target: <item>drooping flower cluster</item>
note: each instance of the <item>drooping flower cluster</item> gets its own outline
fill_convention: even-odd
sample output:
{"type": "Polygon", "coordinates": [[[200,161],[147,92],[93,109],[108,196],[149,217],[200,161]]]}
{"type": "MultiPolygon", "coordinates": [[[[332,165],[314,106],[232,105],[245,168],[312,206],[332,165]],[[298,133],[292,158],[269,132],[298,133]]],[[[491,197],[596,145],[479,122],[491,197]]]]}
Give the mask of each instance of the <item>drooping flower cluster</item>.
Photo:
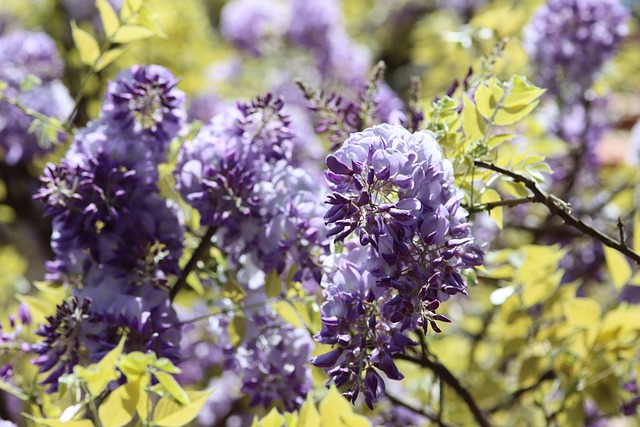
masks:
{"type": "MultiPolygon", "coordinates": [[[[305,365],[309,360],[312,344],[305,331],[286,324],[268,307],[264,290],[266,279],[276,273],[285,278],[290,272],[292,280],[301,282],[307,289],[316,290],[321,279],[320,258],[326,250],[322,203],[323,190],[304,169],[295,166],[293,152],[295,133],[283,108],[283,101],[268,95],[247,104],[239,104],[215,116],[194,139],[182,147],[176,169],[177,187],[186,201],[199,211],[202,226],[215,227],[214,241],[237,271],[237,280],[247,294],[244,303],[248,333],[233,352],[229,351],[230,342],[223,340],[216,345],[226,348],[215,352],[225,354],[225,368],[234,370],[242,380],[242,392],[250,396],[250,404],[268,407],[274,403],[290,410],[299,407],[310,388],[310,371],[305,365]]],[[[215,325],[224,329],[229,319],[215,325]]]]}
{"type": "Polygon", "coordinates": [[[524,38],[525,46],[538,72],[538,84],[548,89],[550,94],[567,99],[575,98],[591,87],[592,83],[606,61],[614,55],[622,39],[627,33],[626,22],[629,16],[629,11],[616,0],[549,0],[535,14],[532,21],[525,30],[524,38]]]}
{"type": "Polygon", "coordinates": [[[302,269],[297,273],[304,276],[306,267],[315,269],[309,255],[322,243],[322,220],[317,186],[304,170],[291,165],[294,133],[287,116],[281,112],[283,105],[282,100],[268,96],[247,104],[240,104],[214,117],[210,124],[204,127],[192,142],[184,145],[177,166],[177,186],[186,201],[199,211],[202,225],[217,228],[222,247],[236,262],[242,254],[249,254],[255,264],[268,273],[274,269],[283,272],[289,254],[302,269]]]}
{"type": "MultiPolygon", "coordinates": [[[[8,85],[3,91],[5,96],[17,101],[22,105],[49,117],[65,119],[72,109],[73,103],[67,89],[60,80],[62,76],[62,62],[58,54],[55,42],[43,32],[30,32],[19,30],[0,36],[0,80],[8,85]],[[28,78],[35,79],[32,84],[24,85],[28,78]]],[[[36,156],[52,150],[52,142],[28,131],[34,118],[28,116],[17,107],[5,102],[0,101],[0,146],[4,150],[3,157],[6,164],[28,163],[36,156]]],[[[57,140],[63,140],[64,135],[58,133],[57,140]]]]}
{"type": "Polygon", "coordinates": [[[326,300],[322,307],[323,330],[315,337],[320,342],[333,345],[334,350],[313,360],[313,364],[326,368],[332,380],[338,385],[351,384],[351,395],[354,400],[362,391],[369,406],[384,395],[383,382],[375,371],[380,369],[391,379],[402,379],[391,357],[413,343],[406,335],[420,326],[426,333],[428,326],[439,332],[436,321],[449,321],[443,316],[436,313],[439,303],[450,295],[466,293],[462,270],[480,265],[484,254],[474,243],[466,218],[467,212],[460,207],[461,193],[454,187],[451,165],[444,159],[433,136],[427,132],[411,133],[400,126],[380,125],[352,135],[335,154],[328,156],[326,176],[333,191],[326,200],[330,207],[325,215],[325,221],[331,228],[328,234],[338,242],[344,242],[345,253],[339,253],[325,262],[324,292],[326,300]]]}
{"type": "MultiPolygon", "coordinates": [[[[59,165],[48,164],[43,174],[41,191],[35,197],[45,202],[45,213],[53,219],[52,248],[57,258],[49,263],[50,279],[74,284],[73,293],[76,302],[58,307],[58,315],[41,331],[45,339],[38,354],[47,362],[38,361],[42,373],[59,363],[67,373],[78,361],[78,345],[87,350],[87,359],[95,362],[118,343],[122,334],[127,332],[128,338],[125,350],[155,351],[159,356],[178,361],[177,347],[180,336],[175,324],[177,319],[170,303],[166,281],[168,276],[179,272],[178,261],[181,255],[183,231],[175,208],[161,196],[157,184],[159,163],[164,161],[169,143],[181,131],[186,115],[184,107],[185,94],[175,87],[177,81],[166,69],[154,65],[133,67],[120,73],[109,86],[101,117],[76,134],[73,144],[59,165]],[[74,344],[67,342],[69,336],[56,325],[78,310],[88,319],[80,323],[74,344]],[[64,354],[75,354],[73,359],[64,354]]],[[[53,388],[61,372],[57,367],[47,379],[53,388]]]]}

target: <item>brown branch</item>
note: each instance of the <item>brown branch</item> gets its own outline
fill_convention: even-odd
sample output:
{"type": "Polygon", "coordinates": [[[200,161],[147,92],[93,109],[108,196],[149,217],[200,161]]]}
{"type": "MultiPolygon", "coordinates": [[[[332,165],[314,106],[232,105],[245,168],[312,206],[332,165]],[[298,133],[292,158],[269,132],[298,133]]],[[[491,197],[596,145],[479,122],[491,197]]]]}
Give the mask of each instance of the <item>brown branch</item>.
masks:
{"type": "Polygon", "coordinates": [[[516,402],[525,394],[538,388],[544,381],[551,380],[556,378],[555,372],[553,370],[549,370],[542,375],[533,385],[526,387],[521,388],[516,390],[507,397],[506,400],[495,406],[489,409],[488,413],[492,414],[501,410],[508,409],[516,402]]]}
{"type": "Polygon", "coordinates": [[[191,257],[178,278],[176,282],[170,291],[169,295],[170,301],[173,301],[181,288],[185,286],[188,275],[194,270],[197,264],[205,254],[209,247],[211,242],[210,241],[217,229],[217,227],[209,227],[202,239],[199,245],[194,251],[191,257]]]}
{"type": "Polygon", "coordinates": [[[451,425],[444,422],[439,416],[435,414],[430,411],[424,410],[419,409],[390,394],[386,391],[386,396],[389,400],[391,402],[396,405],[401,406],[432,421],[441,427],[451,427],[451,425]]]}
{"type": "Polygon", "coordinates": [[[490,170],[494,171],[509,177],[515,181],[524,184],[533,194],[534,202],[544,204],[552,214],[557,216],[564,220],[565,224],[572,227],[614,249],[615,249],[640,265],[640,254],[634,251],[624,243],[616,240],[608,236],[591,226],[585,223],[580,219],[571,213],[571,209],[568,203],[551,194],[544,191],[531,179],[514,172],[484,161],[476,160],[474,165],[490,170]]]}
{"type": "Polygon", "coordinates": [[[522,204],[531,203],[535,201],[535,196],[528,196],[522,198],[499,200],[500,201],[491,202],[469,206],[462,206],[470,213],[474,213],[487,211],[487,212],[497,207],[512,207],[517,206],[522,204]]]}
{"type": "Polygon", "coordinates": [[[466,404],[473,415],[477,424],[483,427],[489,427],[491,424],[487,416],[479,407],[471,394],[452,373],[448,368],[439,362],[425,357],[420,358],[416,358],[412,356],[403,354],[395,354],[394,357],[398,359],[408,361],[431,370],[454,390],[466,404]]]}
{"type": "Polygon", "coordinates": [[[618,217],[617,224],[618,229],[619,231],[620,243],[626,247],[627,246],[625,233],[624,224],[621,217],[618,217]]]}

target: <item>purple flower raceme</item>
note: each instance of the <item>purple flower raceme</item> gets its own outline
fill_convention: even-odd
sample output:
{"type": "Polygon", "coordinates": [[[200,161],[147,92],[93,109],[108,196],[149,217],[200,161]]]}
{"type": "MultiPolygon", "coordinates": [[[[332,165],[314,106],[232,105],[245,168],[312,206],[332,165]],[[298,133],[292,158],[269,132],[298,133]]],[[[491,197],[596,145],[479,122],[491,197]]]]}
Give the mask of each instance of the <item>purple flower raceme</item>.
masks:
{"type": "Polygon", "coordinates": [[[626,23],[630,12],[617,0],[549,0],[536,13],[524,33],[524,44],[538,72],[538,84],[548,89],[550,95],[558,96],[569,102],[591,87],[597,74],[607,60],[613,57],[622,39],[628,32],[626,23]]]}
{"type": "Polygon", "coordinates": [[[199,211],[202,225],[217,227],[220,247],[227,253],[232,261],[238,262],[241,255],[248,254],[267,274],[275,268],[282,273],[290,254],[302,268],[298,275],[309,277],[307,268],[316,268],[315,281],[319,281],[318,271],[310,255],[323,243],[323,225],[318,207],[321,189],[304,170],[291,166],[294,133],[286,115],[281,113],[282,101],[268,96],[247,104],[241,104],[214,117],[210,124],[204,127],[192,142],[184,145],[180,154],[176,171],[178,188],[186,201],[199,211]]]}
{"type": "Polygon", "coordinates": [[[320,342],[333,345],[334,350],[313,360],[314,365],[326,368],[335,385],[351,384],[350,395],[354,401],[360,391],[364,393],[366,403],[370,406],[383,396],[383,384],[375,370],[381,370],[391,379],[402,379],[392,359],[392,355],[415,343],[405,335],[419,327],[426,332],[429,326],[439,333],[438,321],[449,321],[445,316],[435,313],[441,301],[459,293],[466,294],[462,270],[482,265],[483,253],[475,243],[466,220],[467,212],[459,206],[463,195],[454,185],[452,167],[443,157],[434,138],[428,131],[411,133],[399,125],[380,125],[352,135],[334,154],[328,156],[326,176],[332,190],[326,202],[330,207],[324,217],[330,229],[327,235],[342,243],[346,251],[326,260],[333,272],[327,272],[323,280],[326,301],[320,310],[324,328],[316,337],[320,342]]]}
{"type": "Polygon", "coordinates": [[[41,191],[36,197],[45,203],[45,213],[53,218],[52,247],[57,258],[49,264],[50,278],[73,285],[73,298],[58,307],[58,311],[39,332],[46,339],[35,348],[40,357],[34,360],[42,372],[51,372],[44,382],[55,392],[58,378],[79,363],[96,362],[118,343],[123,334],[127,334],[125,351],[155,352],[158,356],[178,361],[180,332],[166,285],[167,276],[179,274],[178,261],[181,257],[183,231],[176,208],[162,197],[157,184],[159,163],[164,162],[168,145],[181,131],[186,114],[183,93],[175,88],[176,80],[166,69],[156,66],[135,66],[120,73],[110,85],[102,111],[102,117],[77,133],[72,146],[58,165],[49,164],[43,173],[41,191]]]}
{"type": "Polygon", "coordinates": [[[124,138],[133,138],[138,143],[142,142],[146,149],[150,150],[154,160],[158,163],[164,161],[169,143],[181,131],[184,126],[186,118],[185,103],[186,97],[185,93],[176,88],[178,81],[167,69],[156,65],[142,66],[137,65],[119,73],[115,80],[109,84],[102,110],[102,119],[108,126],[117,128],[124,138]]]}
{"type": "MultiPolygon", "coordinates": [[[[59,80],[62,76],[62,62],[58,54],[55,42],[47,34],[40,32],[16,31],[0,36],[0,79],[8,85],[3,91],[6,96],[16,100],[23,105],[46,116],[61,119],[66,118],[73,108],[73,102],[66,87],[59,80]],[[39,80],[35,86],[24,91],[20,86],[30,75],[39,80]]],[[[0,146],[4,151],[4,161],[9,164],[28,163],[36,156],[51,151],[54,142],[63,141],[65,136],[58,132],[57,141],[48,141],[29,131],[33,118],[28,116],[18,108],[5,102],[0,102],[0,146]]]]}

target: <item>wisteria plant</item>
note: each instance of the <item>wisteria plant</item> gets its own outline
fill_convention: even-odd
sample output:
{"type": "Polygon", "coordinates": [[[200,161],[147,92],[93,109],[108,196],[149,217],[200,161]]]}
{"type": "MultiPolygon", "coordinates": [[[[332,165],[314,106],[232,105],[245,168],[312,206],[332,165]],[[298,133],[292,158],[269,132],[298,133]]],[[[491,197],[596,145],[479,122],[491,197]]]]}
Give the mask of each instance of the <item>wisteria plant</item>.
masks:
{"type": "Polygon", "coordinates": [[[208,17],[207,23],[164,21],[162,0],[97,0],[94,8],[81,8],[74,2],[56,2],[50,9],[63,28],[44,25],[45,33],[20,20],[20,10],[0,7],[0,244],[1,289],[11,289],[0,331],[0,427],[41,425],[50,427],[299,426],[553,425],[558,426],[632,425],[640,400],[640,319],[637,315],[640,253],[640,211],[636,211],[637,165],[608,166],[599,151],[607,130],[615,126],[607,109],[606,72],[628,34],[631,11],[617,0],[547,0],[508,35],[486,20],[506,7],[517,13],[519,1],[396,2],[273,0],[185,1],[185,13],[208,17]],[[457,43],[473,55],[462,74],[448,76],[447,89],[430,96],[431,81],[418,76],[432,72],[416,51],[400,53],[401,37],[419,41],[436,18],[458,26],[433,43],[457,43]],[[154,52],[153,40],[179,43],[200,26],[219,46],[202,48],[217,59],[200,67],[201,81],[192,76],[198,54],[183,47],[180,56],[154,52]],[[23,268],[6,242],[17,240],[25,226],[44,249],[23,268]],[[531,62],[508,69],[514,43],[531,62]],[[355,36],[357,27],[377,42],[355,36]],[[398,52],[383,49],[391,39],[398,52]]]}

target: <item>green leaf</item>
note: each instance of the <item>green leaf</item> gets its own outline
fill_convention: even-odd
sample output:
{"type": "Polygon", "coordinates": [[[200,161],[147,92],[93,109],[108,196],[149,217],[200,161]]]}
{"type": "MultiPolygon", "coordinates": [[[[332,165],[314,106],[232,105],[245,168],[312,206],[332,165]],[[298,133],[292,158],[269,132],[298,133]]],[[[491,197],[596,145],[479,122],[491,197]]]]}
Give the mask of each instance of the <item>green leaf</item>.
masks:
{"type": "Polygon", "coordinates": [[[118,16],[112,7],[107,0],[96,0],[96,5],[99,11],[100,15],[105,31],[105,33],[109,38],[115,34],[120,24],[118,16]]]}
{"type": "Polygon", "coordinates": [[[44,298],[40,298],[33,296],[15,294],[15,298],[19,301],[28,305],[32,315],[33,319],[33,324],[46,323],[46,317],[50,315],[56,311],[56,302],[49,299],[44,298]]]}
{"type": "Polygon", "coordinates": [[[123,54],[126,48],[115,48],[110,50],[103,53],[98,60],[94,68],[95,71],[100,71],[109,65],[123,54]]]}
{"type": "Polygon", "coordinates": [[[32,74],[28,74],[20,83],[20,92],[27,92],[34,88],[34,87],[38,86],[42,84],[42,80],[37,76],[32,74]]]}
{"type": "Polygon", "coordinates": [[[79,28],[73,20],[71,23],[72,35],[75,45],[79,52],[81,61],[86,65],[93,66],[96,62],[100,55],[100,49],[96,40],[87,32],[79,28]]]}
{"type": "Polygon", "coordinates": [[[159,371],[153,373],[154,375],[162,385],[173,398],[180,403],[187,406],[190,402],[188,396],[184,390],[173,377],[173,376],[165,372],[159,371]]]}
{"type": "Polygon", "coordinates": [[[172,398],[168,397],[163,397],[156,406],[154,413],[153,420],[154,424],[160,427],[180,427],[187,424],[196,417],[212,392],[213,390],[208,391],[187,391],[186,393],[190,401],[188,405],[181,405],[172,398]]]}
{"type": "Polygon", "coordinates": [[[276,310],[277,314],[287,322],[297,328],[304,328],[304,325],[300,317],[297,312],[291,304],[284,300],[280,300],[273,304],[273,308],[276,310]]]}
{"type": "Polygon", "coordinates": [[[612,248],[605,246],[604,249],[605,258],[608,270],[614,285],[619,289],[623,287],[628,282],[632,275],[632,270],[624,255],[612,248]]]}
{"type": "Polygon", "coordinates": [[[466,135],[473,141],[478,141],[483,139],[485,131],[485,123],[478,111],[475,104],[465,95],[463,105],[462,117],[463,121],[463,128],[466,135]]]}
{"type": "Polygon", "coordinates": [[[320,403],[321,427],[368,427],[372,425],[367,418],[353,413],[353,408],[343,396],[332,386],[328,394],[320,403]]]}
{"type": "Polygon", "coordinates": [[[275,269],[266,277],[265,290],[267,297],[276,297],[281,295],[283,291],[282,288],[282,280],[275,269]]]}
{"type": "Polygon", "coordinates": [[[113,42],[122,44],[145,39],[149,38],[155,35],[154,31],[142,26],[138,25],[124,25],[119,28],[112,38],[113,42]]]}
{"type": "Polygon", "coordinates": [[[119,387],[109,394],[107,398],[101,403],[98,411],[100,420],[103,427],[121,427],[127,424],[132,420],[136,413],[136,408],[139,397],[139,382],[131,382],[119,387]]]}

